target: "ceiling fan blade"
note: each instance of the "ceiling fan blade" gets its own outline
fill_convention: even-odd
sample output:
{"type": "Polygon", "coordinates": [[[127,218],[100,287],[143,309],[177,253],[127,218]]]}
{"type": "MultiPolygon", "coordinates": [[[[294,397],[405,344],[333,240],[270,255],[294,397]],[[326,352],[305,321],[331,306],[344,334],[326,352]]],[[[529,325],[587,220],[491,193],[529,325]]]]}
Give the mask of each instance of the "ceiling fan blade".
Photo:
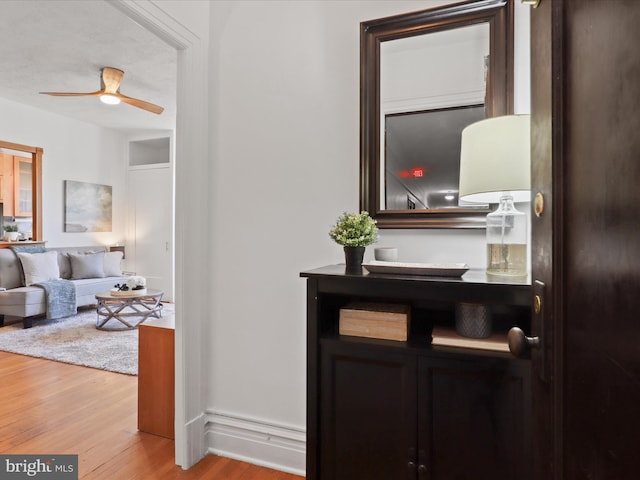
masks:
{"type": "Polygon", "coordinates": [[[54,96],[96,96],[100,95],[105,92],[102,90],[98,90],[100,91],[83,93],[63,92],[39,92],[40,94],[44,94],[54,96]]]}
{"type": "Polygon", "coordinates": [[[102,86],[105,93],[116,94],[120,86],[122,79],[124,75],[124,71],[111,67],[104,67],[102,70],[102,86]]]}
{"type": "Polygon", "coordinates": [[[101,71],[101,83],[102,89],[98,91],[85,93],[65,92],[41,92],[39,93],[55,96],[100,96],[106,94],[103,100],[110,96],[114,96],[119,98],[123,102],[133,106],[156,114],[160,114],[164,111],[163,107],[138,99],[126,96],[118,92],[124,75],[124,71],[111,67],[104,67],[101,71]]]}
{"type": "Polygon", "coordinates": [[[135,107],[143,109],[156,114],[160,114],[164,111],[163,107],[145,101],[130,97],[124,95],[120,93],[115,94],[120,98],[122,102],[126,103],[135,107]]]}

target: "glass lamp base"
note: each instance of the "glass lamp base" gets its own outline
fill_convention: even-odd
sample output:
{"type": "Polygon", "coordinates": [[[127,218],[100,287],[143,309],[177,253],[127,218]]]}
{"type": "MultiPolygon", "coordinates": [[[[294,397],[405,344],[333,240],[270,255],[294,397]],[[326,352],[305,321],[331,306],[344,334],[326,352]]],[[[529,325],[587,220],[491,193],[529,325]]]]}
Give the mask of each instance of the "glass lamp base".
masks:
{"type": "Polygon", "coordinates": [[[497,210],[487,215],[487,273],[492,275],[509,276],[523,276],[527,274],[527,216],[515,208],[512,195],[507,192],[503,192],[500,198],[500,203],[497,210]]]}
{"type": "Polygon", "coordinates": [[[526,244],[487,244],[487,274],[505,276],[523,276],[527,274],[527,248],[526,244]]]}

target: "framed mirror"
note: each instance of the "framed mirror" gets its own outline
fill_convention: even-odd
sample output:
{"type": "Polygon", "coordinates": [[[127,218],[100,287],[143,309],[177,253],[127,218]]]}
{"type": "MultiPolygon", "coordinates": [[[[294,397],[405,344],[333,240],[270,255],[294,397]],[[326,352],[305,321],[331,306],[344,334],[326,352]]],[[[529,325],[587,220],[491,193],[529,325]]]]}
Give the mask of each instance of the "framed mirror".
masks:
{"type": "Polygon", "coordinates": [[[361,23],[361,66],[360,209],[368,211],[377,221],[380,228],[484,228],[489,206],[465,205],[457,201],[461,131],[468,125],[487,117],[513,113],[513,6],[510,0],[474,0],[365,22],[361,23]]]}

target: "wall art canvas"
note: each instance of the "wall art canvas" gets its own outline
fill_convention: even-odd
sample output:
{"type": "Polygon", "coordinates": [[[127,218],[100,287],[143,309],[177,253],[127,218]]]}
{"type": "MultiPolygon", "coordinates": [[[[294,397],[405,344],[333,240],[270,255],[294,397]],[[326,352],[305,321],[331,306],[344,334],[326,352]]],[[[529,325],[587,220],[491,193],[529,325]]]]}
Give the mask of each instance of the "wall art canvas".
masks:
{"type": "Polygon", "coordinates": [[[112,186],[65,180],[65,209],[64,232],[112,232],[112,186]]]}

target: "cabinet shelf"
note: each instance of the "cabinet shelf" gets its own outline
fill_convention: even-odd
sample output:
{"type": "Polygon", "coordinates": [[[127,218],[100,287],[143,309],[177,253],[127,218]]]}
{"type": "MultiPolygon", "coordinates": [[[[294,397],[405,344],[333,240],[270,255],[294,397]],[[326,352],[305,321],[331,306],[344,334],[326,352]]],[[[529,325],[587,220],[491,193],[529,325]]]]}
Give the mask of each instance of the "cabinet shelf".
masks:
{"type": "Polygon", "coordinates": [[[440,330],[445,331],[450,340],[432,340],[430,335],[416,336],[405,342],[381,339],[342,335],[335,333],[324,335],[319,339],[319,344],[342,344],[388,352],[401,352],[406,354],[425,355],[444,357],[477,357],[505,359],[513,363],[522,363],[527,364],[531,361],[526,358],[514,358],[509,351],[507,343],[507,335],[502,333],[494,334],[488,339],[471,339],[458,336],[453,329],[440,327],[440,330]]]}

